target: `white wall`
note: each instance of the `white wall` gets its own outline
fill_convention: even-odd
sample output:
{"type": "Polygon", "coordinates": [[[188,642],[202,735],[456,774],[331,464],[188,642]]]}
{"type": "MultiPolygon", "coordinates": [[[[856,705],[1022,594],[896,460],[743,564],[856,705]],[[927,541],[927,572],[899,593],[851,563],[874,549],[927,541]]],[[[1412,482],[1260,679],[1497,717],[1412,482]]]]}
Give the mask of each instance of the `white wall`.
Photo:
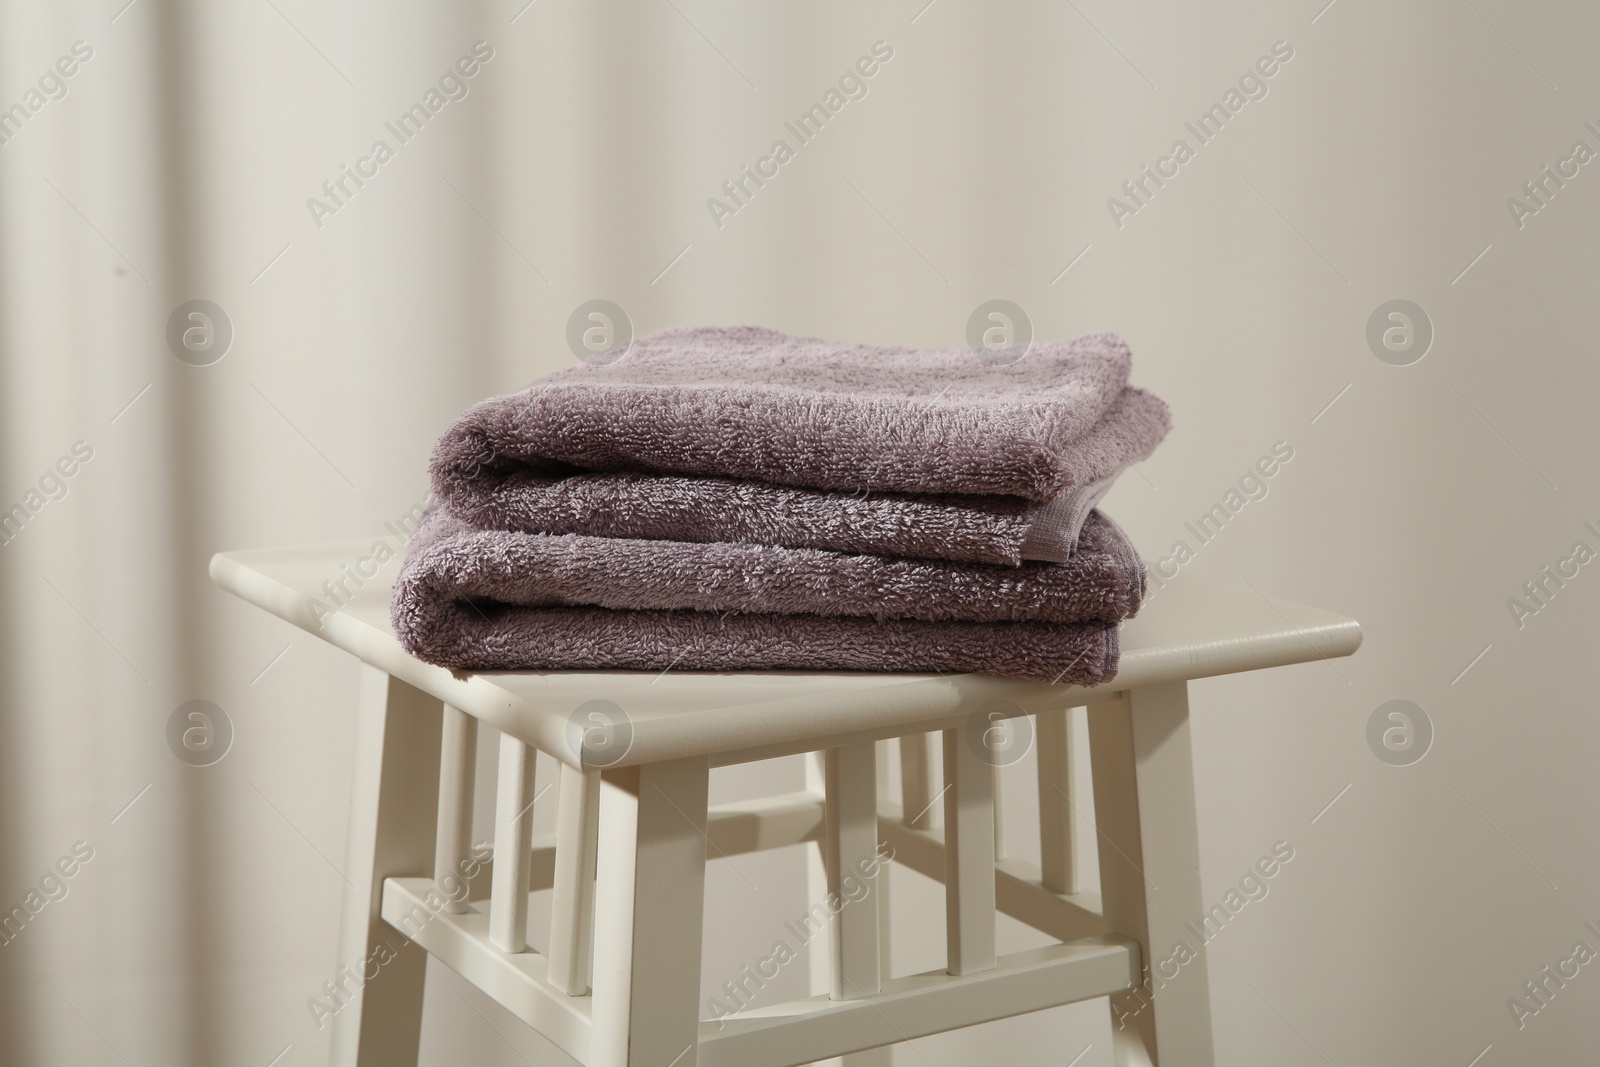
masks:
{"type": "MultiPolygon", "coordinates": [[[[1581,3],[1106,3],[763,4],[477,0],[469,4],[175,3],[33,2],[0,11],[0,106],[10,105],[79,38],[95,54],[0,153],[0,504],[10,506],[78,439],[95,456],[0,554],[0,902],[14,903],[79,839],[95,856],[0,958],[0,1059],[9,1064],[221,1064],[319,1064],[327,1049],[304,1004],[332,969],[351,750],[352,662],[210,587],[204,564],[214,550],[375,532],[422,497],[428,447],[458,410],[568,362],[562,334],[570,310],[595,296],[623,304],[640,333],[679,323],[762,323],[792,332],[883,343],[959,345],[970,310],[992,296],[1022,304],[1043,338],[1112,327],[1133,343],[1137,379],[1172,403],[1174,434],[1107,502],[1153,564],[1277,441],[1295,457],[1174,579],[1226,578],[1359,617],[1368,637],[1355,658],[1197,684],[1193,695],[1205,888],[1215,898],[1279,839],[1297,858],[1208,950],[1220,1064],[1461,1064],[1576,1063],[1600,1038],[1600,979],[1585,969],[1519,1031],[1506,1002],[1600,921],[1592,840],[1597,576],[1587,566],[1519,629],[1506,601],[1581,538],[1598,550],[1593,289],[1600,179],[1588,165],[1519,229],[1505,202],[1600,123],[1591,50],[1600,15],[1581,3]],[[479,38],[496,54],[456,101],[319,229],[304,203],[479,38]],[[719,229],[704,203],[881,38],[895,55],[827,129],[719,229]],[[1227,127],[1119,229],[1105,205],[1279,40],[1295,53],[1227,127]],[[209,368],[180,364],[163,340],[168,313],[191,297],[216,301],[236,329],[232,350],[209,368]],[[237,734],[224,761],[199,770],[173,758],[163,732],[174,707],[198,697],[224,707],[237,734]],[[1368,315],[1396,297],[1424,307],[1437,335],[1420,363],[1385,365],[1366,346],[1368,315]],[[1436,733],[1421,763],[1390,767],[1367,748],[1368,717],[1391,698],[1420,704],[1436,733]]],[[[795,852],[714,871],[708,984],[805,906],[804,865],[795,852]]],[[[1078,1007],[896,1050],[896,1063],[953,1064],[995,1052],[1015,1064],[1106,1064],[1104,1012],[1078,1007]]],[[[431,973],[424,1052],[428,1064],[562,1062],[548,1046],[451,975],[431,973]]],[[[896,931],[937,930],[938,894],[905,876],[896,931]]],[[[717,785],[729,797],[773,781],[750,773],[717,785]]]]}

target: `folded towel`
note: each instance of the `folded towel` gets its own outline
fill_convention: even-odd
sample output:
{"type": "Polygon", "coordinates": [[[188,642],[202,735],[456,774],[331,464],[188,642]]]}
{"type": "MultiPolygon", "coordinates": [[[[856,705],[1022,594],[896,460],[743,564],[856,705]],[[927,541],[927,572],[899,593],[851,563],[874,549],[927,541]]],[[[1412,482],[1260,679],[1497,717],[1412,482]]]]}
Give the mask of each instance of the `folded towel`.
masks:
{"type": "Polygon", "coordinates": [[[427,634],[427,650],[412,648],[417,656],[464,670],[697,670],[701,671],[818,670],[881,672],[979,673],[1085,686],[1097,685],[1115,676],[1119,653],[1118,626],[1107,623],[1011,623],[985,624],[750,614],[726,616],[688,611],[609,611],[604,609],[508,607],[481,618],[464,608],[446,612],[427,634]]]}
{"type": "Polygon", "coordinates": [[[1128,384],[1128,347],[1112,333],[1036,346],[1017,364],[994,367],[963,349],[920,351],[798,339],[761,328],[671,330],[640,340],[617,364],[575,366],[468,410],[440,440],[431,467],[437,500],[410,545],[390,608],[403,647],[423,660],[458,669],[610,669],[971,671],[1093,686],[1116,673],[1119,621],[1135,613],[1145,593],[1144,569],[1119,527],[1093,509],[1122,470],[1150,453],[1169,428],[1165,404],[1128,384]]]}
{"type": "Polygon", "coordinates": [[[637,341],[625,359],[605,366],[581,364],[556,372],[517,394],[487,400],[468,411],[443,437],[432,459],[436,485],[524,469],[552,476],[591,471],[630,471],[727,478],[827,490],[1018,496],[1043,503],[1084,481],[1076,447],[1127,388],[1131,357],[1125,342],[1109,332],[1033,346],[1025,358],[1006,367],[991,366],[966,349],[912,350],[793,338],[767,329],[674,328],[637,341]]]}
{"type": "Polygon", "coordinates": [[[907,618],[928,621],[1117,621],[1136,612],[1146,589],[1143,567],[1119,527],[1097,511],[1088,518],[1071,559],[1063,564],[1031,563],[1015,568],[947,561],[907,559],[775,546],[530,534],[476,527],[437,507],[423,518],[397,582],[397,596],[438,596],[530,606],[593,606],[619,610],[655,609],[907,618]]]}
{"type": "MultiPolygon", "coordinates": [[[[503,435],[493,457],[472,468],[458,463],[463,441],[472,439],[482,424],[498,420],[477,406],[445,437],[434,462],[435,493],[453,513],[477,526],[529,532],[697,542],[740,542],[883,555],[1015,565],[1025,560],[1066,561],[1086,517],[1125,467],[1148,456],[1169,429],[1166,405],[1148,392],[1126,388],[1062,459],[1072,485],[1044,504],[1017,496],[846,492],[773,485],[766,482],[625,471],[555,473],[542,464],[512,460],[503,435]]],[[[487,403],[504,408],[518,399],[510,396],[487,403]]]]}
{"type": "Polygon", "coordinates": [[[396,585],[391,611],[395,630],[408,653],[456,669],[746,669],[793,668],[892,671],[973,671],[1094,685],[1114,673],[1117,660],[1116,621],[1136,612],[1145,590],[1144,570],[1116,525],[1097,513],[1089,517],[1070,563],[1007,567],[843,554],[809,549],[533,534],[477,528],[436,507],[419,527],[396,585]]]}

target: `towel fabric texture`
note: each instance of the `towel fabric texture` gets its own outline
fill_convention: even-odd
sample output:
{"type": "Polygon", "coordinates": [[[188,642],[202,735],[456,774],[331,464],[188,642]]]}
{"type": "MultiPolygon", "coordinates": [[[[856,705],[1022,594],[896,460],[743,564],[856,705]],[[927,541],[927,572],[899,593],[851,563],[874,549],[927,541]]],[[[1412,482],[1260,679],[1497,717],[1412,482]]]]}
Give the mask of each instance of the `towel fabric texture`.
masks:
{"type": "MultiPolygon", "coordinates": [[[[1044,502],[1020,496],[802,488],[760,480],[623,470],[574,469],[521,445],[517,427],[545,416],[526,414],[541,403],[529,395],[548,387],[543,382],[524,393],[480,403],[449,431],[437,452],[432,470],[437,495],[457,515],[483,527],[552,534],[567,533],[704,542],[725,541],[1015,565],[1027,560],[1063,561],[1069,556],[1084,518],[1127,466],[1149,456],[1170,425],[1165,403],[1143,390],[1125,387],[1094,425],[1075,442],[1062,466],[1065,486],[1044,502]]],[[[653,437],[663,445],[637,464],[674,471],[679,456],[670,427],[663,425],[653,437]]]]}
{"type": "Polygon", "coordinates": [[[1118,622],[1136,612],[1144,592],[1144,570],[1119,528],[1093,509],[1123,469],[1150,454],[1170,426],[1165,404],[1129,384],[1129,348],[1112,333],[1038,345],[1012,366],[989,366],[966,349],[918,350],[842,344],[747,328],[669,330],[641,340],[615,365],[577,365],[469,409],[443,436],[431,461],[436,502],[410,546],[391,607],[395,628],[407,650],[428,661],[463,669],[803,669],[974,671],[1095,685],[1116,672],[1118,622]]]}
{"type": "Polygon", "coordinates": [[[391,615],[408,651],[422,659],[461,669],[594,668],[738,670],[771,669],[977,671],[1094,685],[1116,667],[1116,622],[1136,612],[1145,590],[1144,570],[1114,522],[1092,513],[1070,562],[1011,567],[859,555],[801,548],[534,534],[476,528],[435,507],[424,519],[408,552],[394,595],[391,615]]]}

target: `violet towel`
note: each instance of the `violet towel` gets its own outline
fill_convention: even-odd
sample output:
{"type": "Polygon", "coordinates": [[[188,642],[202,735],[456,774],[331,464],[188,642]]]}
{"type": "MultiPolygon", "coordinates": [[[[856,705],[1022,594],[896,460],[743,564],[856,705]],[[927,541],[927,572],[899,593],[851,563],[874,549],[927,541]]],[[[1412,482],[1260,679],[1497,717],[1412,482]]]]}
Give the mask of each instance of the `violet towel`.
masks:
{"type": "Polygon", "coordinates": [[[767,329],[670,330],[646,339],[615,367],[569,367],[519,393],[482,402],[463,415],[438,444],[432,464],[435,493],[457,514],[480,526],[525,531],[704,542],[728,541],[1015,565],[1026,559],[1067,559],[1083,520],[1124,468],[1150,455],[1170,427],[1166,405],[1149,393],[1125,386],[1130,358],[1125,344],[1109,333],[1038,347],[1014,367],[988,367],[965,350],[915,351],[792,339],[767,329]],[[1027,473],[1005,463],[1037,445],[1057,449],[1049,461],[1056,488],[1038,500],[994,487],[1027,473]],[[906,469],[889,472],[901,492],[883,492],[885,454],[905,451],[906,469]]]}
{"type": "Polygon", "coordinates": [[[1106,623],[1014,623],[984,624],[749,614],[726,616],[688,611],[615,612],[596,608],[508,608],[482,619],[457,612],[449,624],[431,633],[430,649],[413,653],[463,670],[698,670],[702,671],[823,670],[878,672],[982,673],[1085,686],[1097,685],[1114,677],[1119,653],[1117,625],[1106,623]]]}
{"type": "Polygon", "coordinates": [[[1028,564],[1019,569],[853,555],[806,549],[528,534],[476,528],[436,508],[419,528],[397,582],[390,613],[405,650],[429,662],[459,669],[829,669],[895,671],[973,671],[1094,685],[1112,675],[1117,663],[1116,621],[1135,612],[1144,593],[1144,570],[1114,522],[1092,515],[1069,564],[1028,564]]]}
{"type": "Polygon", "coordinates": [[[1084,520],[1126,466],[1148,456],[1170,427],[1166,405],[1144,390],[1126,388],[1096,425],[1076,442],[1067,463],[1074,485],[1044,504],[1016,496],[847,492],[790,487],[754,481],[634,472],[550,473],[522,464],[496,460],[469,474],[452,465],[435,463],[435,493],[454,513],[479,526],[535,533],[569,533],[696,542],[731,541],[885,555],[1016,565],[1027,559],[1061,562],[1068,558],[1084,520]]]}
{"type": "Polygon", "coordinates": [[[1074,447],[1121,396],[1128,383],[1131,357],[1126,343],[1110,332],[1036,345],[1018,363],[991,367],[965,348],[933,350],[876,347],[796,338],[758,327],[671,329],[642,339],[616,364],[568,366],[516,394],[486,400],[466,412],[441,440],[432,460],[436,484],[521,467],[553,475],[587,471],[639,471],[752,480],[777,485],[856,491],[1005,495],[1045,502],[1075,485],[1074,447]]]}

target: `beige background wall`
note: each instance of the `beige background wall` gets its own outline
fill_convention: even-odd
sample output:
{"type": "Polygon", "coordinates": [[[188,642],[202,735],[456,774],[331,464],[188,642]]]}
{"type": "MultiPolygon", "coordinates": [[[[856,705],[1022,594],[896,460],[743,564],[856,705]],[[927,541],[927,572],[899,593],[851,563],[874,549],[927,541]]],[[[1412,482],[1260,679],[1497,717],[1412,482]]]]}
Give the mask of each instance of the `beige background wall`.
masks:
{"type": "MultiPolygon", "coordinates": [[[[94,455],[0,552],[0,902],[15,903],[80,839],[94,856],[0,957],[0,1059],[13,1065],[321,1063],[327,1048],[304,1003],[333,969],[356,672],[348,659],[213,589],[204,563],[218,549],[372,534],[423,497],[428,447],[458,410],[564,364],[567,315],[595,296],[618,301],[641,333],[682,323],[753,324],[880,344],[959,345],[974,306],[1000,296],[1024,306],[1043,338],[1116,328],[1134,345],[1137,379],[1172,403],[1177,429],[1107,503],[1153,564],[1279,440],[1295,458],[1176,574],[1225,578],[1358,616],[1368,636],[1356,658],[1198,684],[1193,691],[1205,887],[1216,898],[1278,840],[1296,857],[1208,950],[1220,1064],[1579,1064],[1600,1038],[1600,976],[1587,967],[1519,1031],[1506,1002],[1600,921],[1594,699],[1600,567],[1586,566],[1519,628],[1506,602],[1581,539],[1599,550],[1594,297],[1600,170],[1589,164],[1519,229],[1505,202],[1581,139],[1600,151],[1595,9],[1579,3],[1042,3],[745,4],[693,0],[436,3],[29,1],[0,9],[0,107],[12,104],[78,39],[94,54],[0,152],[0,507],[10,507],[80,439],[94,455]],[[720,229],[704,203],[880,39],[895,50],[869,87],[720,229]],[[495,49],[464,100],[452,102],[319,229],[305,204],[478,39],[495,49]],[[1294,52],[1255,99],[1119,229],[1105,203],[1280,40],[1294,52]],[[232,751],[208,769],[179,763],[163,735],[174,707],[199,697],[221,705],[236,729],[232,751]],[[1364,340],[1369,314],[1397,297],[1420,304],[1436,331],[1427,357],[1408,367],[1381,363],[1364,340]],[[188,367],[164,343],[168,313],[192,297],[222,306],[236,337],[218,364],[188,367]],[[1391,698],[1419,704],[1436,734],[1422,762],[1391,767],[1368,750],[1367,719],[1391,698]]],[[[803,860],[794,852],[713,872],[707,985],[755,956],[806,903],[803,860]]],[[[951,1067],[995,1055],[1015,1064],[1107,1064],[1105,1012],[1089,1005],[898,1049],[895,1062],[951,1067]]],[[[562,1063],[552,1049],[450,974],[430,974],[425,1063],[562,1063]]],[[[920,966],[940,908],[934,888],[896,876],[899,966],[920,966]]],[[[724,797],[800,775],[793,763],[718,783],[724,797]]]]}

